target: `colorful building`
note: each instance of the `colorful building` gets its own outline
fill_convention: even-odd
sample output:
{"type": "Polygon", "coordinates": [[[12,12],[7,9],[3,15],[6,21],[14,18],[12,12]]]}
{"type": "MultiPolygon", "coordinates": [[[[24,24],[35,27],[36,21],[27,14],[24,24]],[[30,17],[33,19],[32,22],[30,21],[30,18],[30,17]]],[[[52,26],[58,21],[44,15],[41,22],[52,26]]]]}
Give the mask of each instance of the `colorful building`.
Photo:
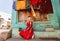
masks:
{"type": "MultiPolygon", "coordinates": [[[[50,13],[48,14],[48,13],[47,14],[42,14],[39,12],[39,8],[33,10],[35,11],[35,14],[36,16],[34,16],[34,14],[31,15],[31,13],[29,12],[31,9],[29,7],[24,7],[25,6],[25,3],[23,1],[25,1],[23,0],[23,1],[13,1],[17,3],[14,3],[15,5],[14,5],[14,8],[12,9],[12,21],[11,21],[11,26],[13,28],[13,33],[12,33],[14,35],[15,34],[16,37],[19,37],[19,36],[17,36],[18,34],[15,34],[16,33],[20,32],[18,31],[20,27],[21,29],[25,29],[26,25],[25,21],[26,21],[27,16],[29,16],[30,15],[34,19],[33,29],[34,29],[34,31],[37,31],[37,32],[35,32],[35,36],[38,37],[40,36],[40,37],[50,37],[50,36],[55,37],[54,35],[56,35],[56,38],[59,33],[59,32],[57,32],[57,29],[59,29],[59,26],[60,24],[59,23],[60,23],[60,0],[50,0],[52,5],[53,12],[50,13]],[[21,2],[21,4],[18,3],[21,2]],[[49,29],[51,32],[49,32],[49,29]],[[24,3],[23,5],[22,2],[24,3]],[[21,9],[19,9],[20,7],[21,9]],[[58,33],[56,34],[56,32],[58,33]],[[17,6],[17,7],[16,6],[17,6]],[[21,8],[22,7],[22,8],[21,8]],[[55,31],[56,30],[56,31],[55,31]]],[[[46,11],[49,11],[46,9],[46,11]]],[[[30,4],[26,5],[27,6],[30,4]]],[[[47,0],[45,0],[46,2],[47,0]]],[[[26,0],[25,0],[26,1],[26,0]]],[[[29,2],[29,1],[28,1],[29,2]]],[[[34,6],[35,6],[35,5],[34,6]]],[[[35,7],[34,7],[35,8],[35,7]]],[[[50,9],[50,8],[49,8],[50,9]]]]}

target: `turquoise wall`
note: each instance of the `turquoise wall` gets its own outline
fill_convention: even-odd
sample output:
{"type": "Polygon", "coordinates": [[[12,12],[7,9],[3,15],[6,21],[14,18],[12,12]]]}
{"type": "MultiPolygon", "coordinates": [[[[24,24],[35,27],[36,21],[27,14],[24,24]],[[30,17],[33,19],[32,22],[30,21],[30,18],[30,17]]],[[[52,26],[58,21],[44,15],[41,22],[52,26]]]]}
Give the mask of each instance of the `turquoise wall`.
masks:
{"type": "Polygon", "coordinates": [[[59,0],[58,4],[59,3],[57,7],[56,5],[57,11],[56,9],[57,13],[59,24],[60,26],[60,0],[59,0]]]}
{"type": "Polygon", "coordinates": [[[57,0],[53,1],[55,2],[55,6],[54,4],[56,10],[56,14],[58,18],[59,25],[60,27],[60,0],[55,1],[57,0]]]}
{"type": "MultiPolygon", "coordinates": [[[[59,24],[60,20],[59,22],[60,16],[60,9],[59,0],[51,0],[52,2],[53,9],[54,13],[53,14],[49,14],[49,19],[51,20],[43,22],[40,21],[34,22],[33,29],[36,30],[45,30],[48,24],[48,28],[49,27],[55,28],[53,29],[59,28],[59,24]]],[[[11,27],[14,28],[20,28],[24,29],[26,26],[25,22],[18,22],[18,16],[16,11],[12,9],[12,16],[11,27]]]]}

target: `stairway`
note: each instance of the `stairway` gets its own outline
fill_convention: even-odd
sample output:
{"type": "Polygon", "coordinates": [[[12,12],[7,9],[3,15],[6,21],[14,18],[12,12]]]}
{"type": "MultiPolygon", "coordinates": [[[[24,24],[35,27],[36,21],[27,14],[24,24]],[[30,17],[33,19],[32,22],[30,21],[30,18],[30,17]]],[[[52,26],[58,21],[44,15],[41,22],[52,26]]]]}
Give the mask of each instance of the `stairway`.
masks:
{"type": "Polygon", "coordinates": [[[11,38],[5,41],[60,41],[60,40],[56,38],[50,39],[52,38],[48,39],[44,38],[38,39],[34,39],[26,40],[22,38],[23,39],[19,38],[11,38]]]}
{"type": "MultiPolygon", "coordinates": [[[[35,38],[45,38],[43,37],[50,38],[59,38],[60,40],[60,30],[56,29],[58,30],[53,30],[53,29],[50,31],[51,30],[47,31],[49,30],[43,31],[34,31],[35,38]]],[[[13,28],[12,34],[12,38],[16,38],[15,37],[17,38],[20,37],[21,39],[21,36],[19,36],[19,32],[17,28],[15,28],[14,30],[13,28]]]]}

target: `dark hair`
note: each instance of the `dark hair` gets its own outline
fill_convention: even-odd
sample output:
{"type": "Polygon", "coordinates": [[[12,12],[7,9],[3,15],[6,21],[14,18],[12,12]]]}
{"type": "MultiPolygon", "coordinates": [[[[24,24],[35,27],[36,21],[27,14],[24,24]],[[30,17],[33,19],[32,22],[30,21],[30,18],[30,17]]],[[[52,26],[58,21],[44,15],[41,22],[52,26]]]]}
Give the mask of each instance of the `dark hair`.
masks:
{"type": "Polygon", "coordinates": [[[27,16],[30,17],[32,16],[27,16]]]}

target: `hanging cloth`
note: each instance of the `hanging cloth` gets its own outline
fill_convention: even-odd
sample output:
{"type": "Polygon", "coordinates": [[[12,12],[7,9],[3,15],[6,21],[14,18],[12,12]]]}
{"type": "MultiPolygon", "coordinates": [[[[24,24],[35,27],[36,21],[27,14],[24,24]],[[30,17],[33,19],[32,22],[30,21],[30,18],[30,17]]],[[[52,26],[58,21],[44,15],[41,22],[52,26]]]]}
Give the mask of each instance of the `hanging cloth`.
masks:
{"type": "Polygon", "coordinates": [[[40,0],[30,0],[30,4],[34,5],[42,1],[40,0]]]}
{"type": "Polygon", "coordinates": [[[30,5],[32,17],[33,15],[35,18],[36,15],[34,9],[32,5],[30,5]]]}
{"type": "Polygon", "coordinates": [[[26,9],[26,0],[20,0],[22,1],[17,1],[16,4],[16,10],[25,9],[26,9]]]}
{"type": "Polygon", "coordinates": [[[13,5],[14,6],[12,6],[15,11],[16,7],[16,2],[14,0],[13,5]]]}
{"type": "Polygon", "coordinates": [[[36,15],[34,11],[34,7],[32,6],[36,5],[40,2],[42,1],[40,0],[30,0],[30,3],[31,13],[35,18],[36,15]]]}
{"type": "Polygon", "coordinates": [[[49,14],[53,13],[53,8],[52,7],[51,0],[42,0],[42,2],[40,4],[40,13],[43,14],[49,14]]]}
{"type": "Polygon", "coordinates": [[[37,9],[39,6],[40,10],[40,13],[43,14],[49,14],[53,13],[53,10],[51,0],[30,0],[30,4],[36,7],[33,9],[37,9]]]}

